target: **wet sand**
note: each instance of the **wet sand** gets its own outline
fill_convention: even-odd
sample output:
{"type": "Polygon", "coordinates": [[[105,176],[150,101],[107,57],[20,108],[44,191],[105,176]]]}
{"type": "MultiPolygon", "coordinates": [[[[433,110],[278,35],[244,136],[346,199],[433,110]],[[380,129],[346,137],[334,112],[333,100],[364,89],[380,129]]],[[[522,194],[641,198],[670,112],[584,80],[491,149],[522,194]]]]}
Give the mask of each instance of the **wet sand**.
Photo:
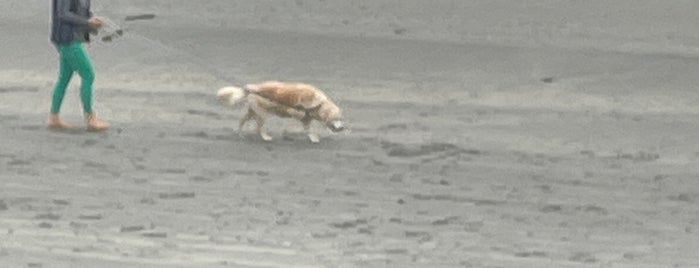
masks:
{"type": "MultiPolygon", "coordinates": [[[[572,12],[557,1],[533,1],[537,5],[506,5],[508,1],[440,1],[431,8],[402,6],[394,0],[343,4],[338,1],[298,1],[275,5],[268,1],[211,1],[199,6],[183,1],[153,1],[146,4],[123,0],[96,4],[114,18],[153,12],[154,20],[128,22],[126,36],[112,43],[94,43],[89,47],[97,72],[95,109],[114,126],[106,133],[47,131],[45,123],[55,71],[56,54],[47,41],[46,22],[31,20],[32,13],[47,11],[42,2],[31,8],[2,3],[18,11],[0,18],[0,34],[9,37],[0,48],[0,120],[0,266],[7,267],[679,267],[699,267],[699,166],[699,111],[698,64],[691,21],[681,20],[693,3],[680,1],[670,4],[642,1],[656,7],[642,16],[664,18],[654,27],[645,27],[650,19],[624,13],[628,0],[606,8],[608,20],[573,16],[562,31],[556,19],[572,12]],[[276,118],[269,123],[275,141],[265,143],[248,129],[242,138],[234,132],[243,107],[225,107],[214,99],[217,87],[269,79],[294,80],[317,84],[342,107],[351,132],[336,134],[320,129],[321,144],[310,144],[302,135],[280,136],[286,121],[276,118]],[[464,12],[471,19],[486,11],[503,21],[519,16],[521,24],[466,24],[456,11],[464,12]],[[674,39],[657,39],[674,28],[674,39]],[[183,10],[197,10],[199,17],[188,16],[183,10]],[[525,34],[512,34],[526,28],[539,30],[525,34]],[[636,22],[607,27],[605,22],[636,22]],[[459,21],[450,30],[442,25],[459,21]],[[548,15],[533,21],[538,12],[548,15]]],[[[66,97],[63,114],[68,121],[82,127],[76,81],[66,97]]],[[[576,1],[581,14],[594,14],[601,7],[576,1]]]]}

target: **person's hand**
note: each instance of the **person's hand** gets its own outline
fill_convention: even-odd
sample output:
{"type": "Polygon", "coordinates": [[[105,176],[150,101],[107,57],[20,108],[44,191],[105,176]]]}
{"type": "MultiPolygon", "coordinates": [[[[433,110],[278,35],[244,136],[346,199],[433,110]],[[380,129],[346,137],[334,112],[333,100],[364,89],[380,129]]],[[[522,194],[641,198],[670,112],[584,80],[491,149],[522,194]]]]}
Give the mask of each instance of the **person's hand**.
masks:
{"type": "Polygon", "coordinates": [[[92,18],[88,19],[88,23],[91,27],[96,28],[100,28],[103,24],[104,23],[102,19],[98,17],[90,17],[92,18]]]}

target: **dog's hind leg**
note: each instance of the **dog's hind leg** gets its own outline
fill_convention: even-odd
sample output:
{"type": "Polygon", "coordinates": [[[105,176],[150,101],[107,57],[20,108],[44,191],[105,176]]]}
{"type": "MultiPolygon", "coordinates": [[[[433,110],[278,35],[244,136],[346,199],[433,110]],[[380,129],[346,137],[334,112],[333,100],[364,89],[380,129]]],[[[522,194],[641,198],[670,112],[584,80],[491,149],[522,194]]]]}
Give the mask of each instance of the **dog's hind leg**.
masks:
{"type": "Polygon", "coordinates": [[[239,123],[238,130],[238,135],[241,136],[243,135],[243,128],[246,123],[247,122],[252,119],[254,118],[255,114],[253,110],[249,108],[247,113],[242,117],[239,123]]]}
{"type": "Polygon", "coordinates": [[[263,140],[268,141],[272,141],[272,136],[268,134],[265,130],[264,126],[266,119],[269,115],[269,113],[255,101],[249,101],[249,114],[251,114],[251,118],[255,120],[257,125],[256,130],[257,133],[263,140]]]}
{"type": "Polygon", "coordinates": [[[255,118],[257,125],[257,132],[264,141],[270,141],[273,139],[272,136],[267,133],[264,127],[265,120],[264,117],[257,115],[256,114],[255,118]]]}
{"type": "Polygon", "coordinates": [[[261,115],[253,110],[252,116],[254,119],[256,123],[256,131],[264,141],[270,141],[273,139],[272,136],[267,133],[264,127],[265,121],[265,114],[261,115]]]}

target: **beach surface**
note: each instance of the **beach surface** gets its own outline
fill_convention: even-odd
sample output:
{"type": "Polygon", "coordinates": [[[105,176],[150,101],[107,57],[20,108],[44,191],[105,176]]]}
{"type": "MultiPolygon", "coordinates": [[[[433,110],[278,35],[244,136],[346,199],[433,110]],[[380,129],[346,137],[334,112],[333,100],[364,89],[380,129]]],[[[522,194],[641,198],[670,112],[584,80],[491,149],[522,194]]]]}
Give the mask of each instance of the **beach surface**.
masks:
{"type": "Polygon", "coordinates": [[[49,5],[42,0],[0,2],[0,85],[0,267],[188,267],[339,267],[516,267],[699,268],[699,60],[698,5],[695,1],[445,0],[308,0],[280,1],[92,0],[94,11],[124,27],[124,35],[111,42],[96,41],[87,46],[96,70],[95,110],[113,126],[107,133],[85,132],[78,94],[79,77],[74,77],[63,105],[62,116],[79,129],[59,133],[46,130],[47,115],[58,66],[57,50],[48,42],[49,5]],[[341,107],[350,131],[334,134],[315,124],[322,142],[313,145],[302,134],[281,135],[288,122],[276,117],[268,125],[274,141],[263,142],[248,125],[240,137],[236,131],[244,106],[226,106],[214,99],[217,88],[265,80],[303,81],[320,87],[341,107]],[[125,20],[143,14],[143,20],[125,20]]]}

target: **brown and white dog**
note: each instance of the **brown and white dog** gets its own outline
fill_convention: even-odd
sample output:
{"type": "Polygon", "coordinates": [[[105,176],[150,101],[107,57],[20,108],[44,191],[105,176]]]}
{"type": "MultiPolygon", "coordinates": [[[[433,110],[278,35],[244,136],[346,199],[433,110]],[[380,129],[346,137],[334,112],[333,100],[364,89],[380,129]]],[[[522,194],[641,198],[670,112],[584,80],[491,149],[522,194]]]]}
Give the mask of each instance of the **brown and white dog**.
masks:
{"type": "Polygon", "coordinates": [[[246,98],[248,105],[248,112],[240,119],[239,131],[242,135],[242,129],[246,122],[252,119],[256,121],[258,134],[267,142],[273,139],[263,128],[266,120],[270,115],[274,115],[285,118],[292,118],[301,122],[308,137],[313,143],[319,142],[319,136],[311,130],[310,125],[313,120],[322,121],[332,132],[338,132],[344,130],[340,109],[334,102],[330,100],[324,92],[309,84],[290,82],[268,81],[256,84],[247,84],[243,88],[232,86],[219,89],[216,96],[223,102],[233,105],[246,98]]]}

